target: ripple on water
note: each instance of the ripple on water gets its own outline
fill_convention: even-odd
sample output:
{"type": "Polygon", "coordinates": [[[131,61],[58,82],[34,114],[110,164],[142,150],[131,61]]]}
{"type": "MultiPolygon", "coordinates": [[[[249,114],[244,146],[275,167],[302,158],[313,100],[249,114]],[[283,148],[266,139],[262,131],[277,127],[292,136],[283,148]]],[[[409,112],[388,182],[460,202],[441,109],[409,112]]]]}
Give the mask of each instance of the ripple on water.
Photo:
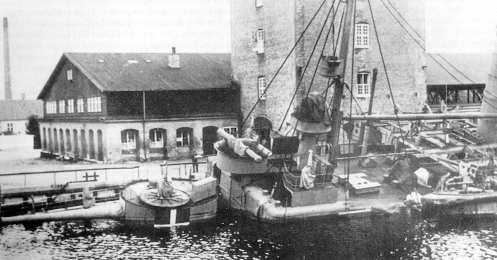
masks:
{"type": "Polygon", "coordinates": [[[459,222],[440,225],[397,218],[376,218],[357,220],[302,221],[297,223],[268,225],[241,218],[235,220],[227,216],[210,223],[196,225],[169,230],[133,229],[114,221],[70,222],[49,222],[29,229],[19,224],[2,227],[0,234],[0,259],[169,259],[266,259],[270,258],[293,259],[303,259],[354,258],[358,259],[381,258],[412,259],[480,258],[497,259],[497,226],[495,221],[477,222],[459,222]]]}

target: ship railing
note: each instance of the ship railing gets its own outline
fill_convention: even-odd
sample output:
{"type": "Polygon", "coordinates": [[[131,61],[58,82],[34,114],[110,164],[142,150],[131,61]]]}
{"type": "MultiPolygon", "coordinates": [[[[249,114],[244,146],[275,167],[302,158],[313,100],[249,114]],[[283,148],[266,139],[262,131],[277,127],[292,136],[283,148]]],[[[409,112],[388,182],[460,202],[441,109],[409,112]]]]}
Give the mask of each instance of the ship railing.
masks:
{"type": "Polygon", "coordinates": [[[207,163],[203,158],[199,158],[199,162],[171,162],[165,161],[160,164],[161,170],[161,175],[164,177],[169,177],[173,179],[181,179],[188,180],[209,177],[211,173],[207,169],[207,163]]]}
{"type": "Polygon", "coordinates": [[[3,188],[19,188],[43,186],[56,187],[62,187],[70,183],[85,183],[106,182],[118,184],[123,184],[131,181],[140,179],[144,177],[140,172],[140,166],[116,166],[112,167],[102,167],[84,168],[60,170],[42,171],[18,172],[4,173],[0,173],[0,183],[3,188]]]}
{"type": "MultiPolygon", "coordinates": [[[[333,178],[333,168],[332,164],[322,157],[318,155],[313,155],[312,165],[311,168],[313,171],[315,176],[314,183],[314,187],[323,187],[332,184],[333,178]]],[[[297,169],[297,165],[296,162],[300,160],[300,156],[308,156],[307,152],[306,154],[300,155],[294,155],[294,161],[290,162],[286,161],[283,162],[283,180],[287,187],[294,189],[301,189],[301,171],[297,169]]]]}

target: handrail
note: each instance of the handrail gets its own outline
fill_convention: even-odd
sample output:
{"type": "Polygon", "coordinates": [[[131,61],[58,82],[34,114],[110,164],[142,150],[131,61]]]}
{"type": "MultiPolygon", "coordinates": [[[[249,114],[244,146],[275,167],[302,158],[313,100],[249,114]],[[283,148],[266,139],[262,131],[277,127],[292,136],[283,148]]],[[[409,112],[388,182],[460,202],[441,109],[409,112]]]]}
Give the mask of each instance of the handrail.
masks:
{"type": "Polygon", "coordinates": [[[47,174],[65,172],[73,172],[86,171],[107,170],[129,169],[133,169],[140,168],[140,167],[141,166],[138,165],[134,166],[117,166],[111,167],[91,168],[81,168],[73,169],[57,170],[43,171],[23,172],[19,172],[1,173],[0,171],[0,177],[3,176],[7,176],[26,175],[43,174],[47,174]]]}

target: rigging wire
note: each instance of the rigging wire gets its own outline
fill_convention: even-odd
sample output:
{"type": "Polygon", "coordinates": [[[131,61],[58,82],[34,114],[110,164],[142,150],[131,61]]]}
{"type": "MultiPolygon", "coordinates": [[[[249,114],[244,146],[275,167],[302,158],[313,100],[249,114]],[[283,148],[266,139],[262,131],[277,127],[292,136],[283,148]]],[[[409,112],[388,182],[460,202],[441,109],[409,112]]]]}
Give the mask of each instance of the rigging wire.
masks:
{"type": "MultiPolygon", "coordinates": [[[[411,30],[422,42],[425,42],[423,38],[420,34],[405,18],[396,7],[392,4],[390,0],[384,0],[387,1],[390,6],[397,14],[400,18],[411,30]]],[[[440,54],[435,54],[444,61],[451,67],[460,74],[471,82],[474,83],[476,82],[474,81],[463,72],[460,70],[448,60],[443,56],[440,54]]],[[[426,51],[425,47],[424,50],[426,51]]]]}
{"type": "MultiPolygon", "coordinates": [[[[333,5],[334,7],[335,0],[333,0],[333,2],[326,16],[326,18],[313,46],[311,53],[308,58],[301,76],[293,94],[288,106],[283,117],[280,125],[277,131],[281,131],[286,119],[299,90],[311,61],[320,39],[328,21],[333,10],[333,5]]],[[[326,37],[328,37],[331,29],[330,25],[330,29],[327,34],[326,37]]],[[[319,58],[318,63],[321,58],[320,56],[319,58]]],[[[326,40],[325,38],[325,42],[326,44],[326,40]]]]}
{"type": "Polygon", "coordinates": [[[394,97],[391,85],[390,79],[386,65],[381,44],[379,37],[375,19],[374,16],[370,0],[367,0],[372,22],[374,29],[380,55],[387,82],[388,89],[391,97],[394,108],[394,113],[396,117],[397,122],[399,126],[400,134],[403,142],[405,141],[404,132],[401,127],[401,125],[400,120],[398,116],[397,105],[395,101],[395,97],[394,97]]]}
{"type": "Polygon", "coordinates": [[[261,100],[260,96],[264,96],[274,81],[276,77],[282,69],[293,52],[314,20],[324,5],[328,0],[323,0],[319,7],[315,12],[304,29],[295,42],[293,46],[290,51],[285,58],[279,68],[278,68],[261,95],[257,98],[257,100],[253,106],[251,108],[244,119],[242,120],[241,127],[242,127],[242,129],[246,122],[250,117],[250,116],[253,112],[261,100]]]}
{"type": "Polygon", "coordinates": [[[345,14],[345,7],[342,11],[341,19],[340,20],[339,25],[338,32],[337,36],[336,41],[334,44],[333,52],[333,56],[336,56],[337,46],[338,48],[338,41],[339,43],[342,27],[342,26],[345,14]]]}
{"type": "MultiPolygon", "coordinates": [[[[349,108],[349,123],[352,123],[352,102],[354,94],[353,95],[354,78],[355,56],[354,45],[355,47],[356,35],[355,31],[356,29],[356,20],[357,4],[357,0],[353,0],[353,5],[354,3],[353,9],[352,34],[352,44],[351,67],[350,91],[349,108]]],[[[347,182],[346,183],[346,197],[345,195],[346,203],[346,209],[348,209],[347,202],[349,198],[350,182],[349,184],[350,178],[350,160],[347,160],[346,164],[347,168],[346,175],[347,182]]],[[[351,153],[351,149],[352,143],[351,141],[352,137],[352,133],[348,134],[347,132],[348,146],[348,153],[351,153]]],[[[345,130],[342,131],[345,132],[345,130]]]]}
{"type": "MultiPolygon", "coordinates": [[[[305,100],[309,95],[312,88],[319,65],[322,59],[327,45],[331,30],[332,30],[335,18],[339,7],[341,2],[339,1],[336,8],[335,12],[333,14],[330,27],[327,33],[321,50],[320,55],[316,64],[316,66],[312,76],[310,84],[305,96],[305,100]]],[[[330,80],[332,79],[328,78],[326,92],[328,91],[329,87],[331,87],[330,80]]],[[[294,135],[297,127],[297,124],[295,124],[292,134],[293,135],[294,135]]],[[[324,28],[324,24],[321,30],[321,32],[324,28]]]]}

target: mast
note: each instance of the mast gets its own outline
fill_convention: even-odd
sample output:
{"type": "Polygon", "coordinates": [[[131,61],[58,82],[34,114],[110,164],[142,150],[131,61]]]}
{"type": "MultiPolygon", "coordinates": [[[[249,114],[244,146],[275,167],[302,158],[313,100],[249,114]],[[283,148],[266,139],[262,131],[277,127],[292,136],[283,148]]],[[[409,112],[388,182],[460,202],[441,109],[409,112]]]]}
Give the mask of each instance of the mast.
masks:
{"type": "Polygon", "coordinates": [[[340,111],[345,82],[344,83],[347,66],[346,67],[349,50],[349,43],[352,27],[352,18],[354,10],[355,0],[345,0],[346,8],[341,41],[338,59],[342,60],[342,68],[341,75],[333,81],[335,86],[332,103],[331,118],[331,124],[332,128],[327,137],[327,142],[332,145],[332,150],[328,158],[330,162],[334,162],[339,152],[339,140],[341,124],[343,113],[340,111]]]}

